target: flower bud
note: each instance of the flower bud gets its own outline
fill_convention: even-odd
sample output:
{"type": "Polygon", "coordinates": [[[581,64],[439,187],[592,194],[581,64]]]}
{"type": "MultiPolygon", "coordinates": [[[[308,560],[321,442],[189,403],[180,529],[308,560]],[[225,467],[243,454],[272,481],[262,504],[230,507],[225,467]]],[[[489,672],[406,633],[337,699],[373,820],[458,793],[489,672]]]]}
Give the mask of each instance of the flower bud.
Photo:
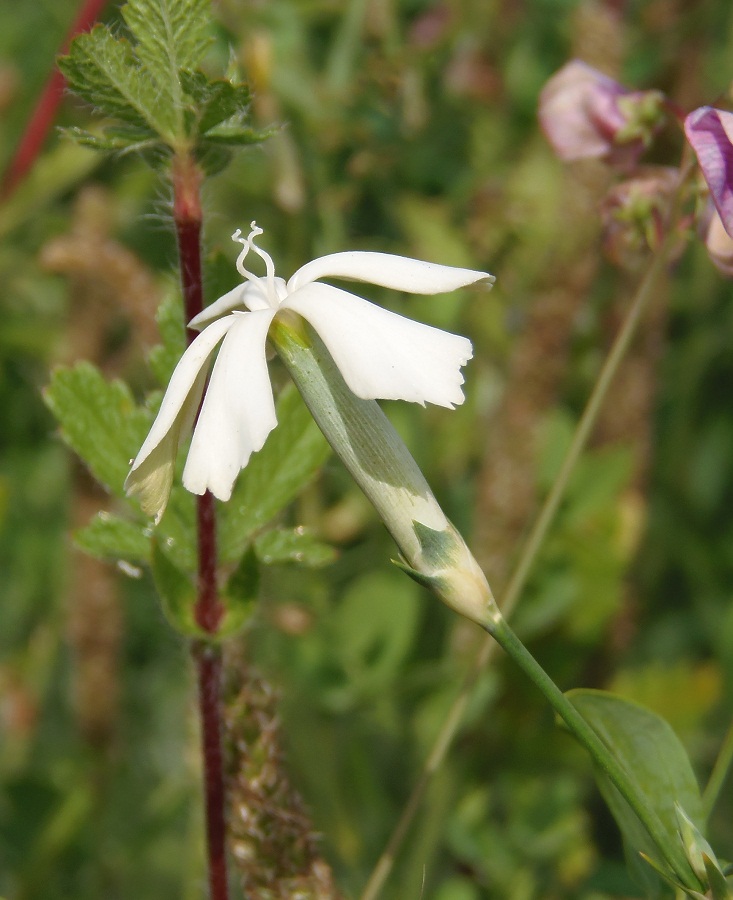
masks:
{"type": "Polygon", "coordinates": [[[546,137],[560,159],[570,161],[585,158],[603,158],[613,165],[623,169],[633,167],[662,123],[664,114],[664,97],[659,91],[632,92],[599,71],[578,60],[573,60],[560,69],[547,83],[541,92],[539,104],[539,120],[546,137]]]}

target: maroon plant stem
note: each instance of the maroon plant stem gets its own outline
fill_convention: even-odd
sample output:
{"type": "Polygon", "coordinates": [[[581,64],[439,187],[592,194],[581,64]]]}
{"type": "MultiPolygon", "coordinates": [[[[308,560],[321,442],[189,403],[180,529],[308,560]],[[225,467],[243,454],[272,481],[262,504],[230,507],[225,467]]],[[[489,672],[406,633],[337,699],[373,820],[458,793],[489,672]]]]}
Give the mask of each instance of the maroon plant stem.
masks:
{"type": "Polygon", "coordinates": [[[221,654],[219,647],[202,641],[193,643],[192,652],[197,669],[200,714],[201,718],[204,773],[205,812],[209,873],[209,891],[211,900],[228,900],[228,890],[226,851],[225,792],[224,786],[220,712],[221,654]]]}
{"type": "MultiPolygon", "coordinates": [[[[220,687],[221,683],[221,650],[216,644],[198,640],[192,644],[192,654],[197,671],[202,737],[206,829],[210,896],[211,900],[228,900],[226,849],[225,797],[221,735],[220,687]]],[[[174,202],[174,218],[178,244],[185,315],[187,322],[203,309],[203,292],[201,262],[201,241],[202,213],[200,199],[201,173],[188,152],[174,156],[172,167],[174,202]]],[[[198,575],[197,599],[194,612],[196,622],[202,630],[213,636],[217,633],[225,610],[219,599],[216,578],[217,558],[214,498],[207,492],[197,500],[198,575]]],[[[195,332],[188,330],[188,341],[194,340],[195,332]]]]}
{"type": "MultiPolygon", "coordinates": [[[[54,65],[29,120],[16,150],[3,176],[0,188],[0,197],[6,198],[10,195],[30,169],[38,156],[53,122],[65,88],[65,80],[59,69],[54,65]]],[[[60,50],[61,54],[66,53],[73,37],[91,28],[99,15],[107,0],[83,0],[78,13],[68,32],[60,50]]]]}

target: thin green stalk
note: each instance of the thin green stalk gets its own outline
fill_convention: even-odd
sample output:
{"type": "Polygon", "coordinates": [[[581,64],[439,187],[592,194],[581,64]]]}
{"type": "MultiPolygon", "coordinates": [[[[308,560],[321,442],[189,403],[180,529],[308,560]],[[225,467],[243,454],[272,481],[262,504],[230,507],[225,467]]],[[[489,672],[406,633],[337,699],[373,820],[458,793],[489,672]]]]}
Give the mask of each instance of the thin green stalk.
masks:
{"type": "MultiPolygon", "coordinates": [[[[568,486],[572,473],[594,427],[611,385],[637,331],[640,322],[654,296],[659,277],[664,273],[672,243],[674,229],[670,227],[637,290],[618,334],[605,361],[582,415],[555,481],[522,548],[505,593],[501,606],[504,617],[508,619],[516,606],[568,486]]],[[[479,648],[458,695],[448,712],[415,785],[403,809],[399,819],[361,895],[359,900],[376,900],[392,870],[396,858],[424,796],[431,778],[441,765],[458,731],[474,685],[495,651],[496,643],[488,636],[479,648]]],[[[680,186],[684,183],[690,171],[687,167],[680,177],[680,186]]],[[[673,224],[677,218],[676,208],[669,219],[673,224]]]]}
{"type": "Polygon", "coordinates": [[[718,756],[709,779],[702,796],[702,805],[704,820],[707,821],[713,809],[733,762],[733,723],[731,723],[725,736],[718,756]]]}
{"type": "Polygon", "coordinates": [[[511,629],[504,619],[491,628],[491,635],[543,694],[574,735],[584,746],[600,769],[605,773],[624,798],[645,828],[669,866],[683,885],[696,889],[701,888],[684,856],[681,845],[672,838],[653,809],[646,804],[632,778],[590,725],[552,680],[511,629]]]}

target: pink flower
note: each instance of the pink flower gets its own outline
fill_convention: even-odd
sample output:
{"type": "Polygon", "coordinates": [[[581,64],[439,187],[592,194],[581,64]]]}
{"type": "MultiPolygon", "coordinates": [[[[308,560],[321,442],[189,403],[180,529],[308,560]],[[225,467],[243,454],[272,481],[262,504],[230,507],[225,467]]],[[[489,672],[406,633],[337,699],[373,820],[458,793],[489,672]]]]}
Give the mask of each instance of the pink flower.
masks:
{"type": "Polygon", "coordinates": [[[661,124],[663,115],[663,97],[658,91],[632,92],[599,71],[578,60],[573,60],[560,69],[547,83],[540,94],[539,109],[540,124],[559,158],[566,161],[588,158],[605,158],[614,165],[627,169],[634,165],[661,124]]]}
{"type": "Polygon", "coordinates": [[[701,107],[689,114],[685,120],[685,133],[696,155],[703,175],[710,191],[711,198],[717,210],[726,232],[733,237],[733,113],[719,110],[709,107],[701,107]]]}

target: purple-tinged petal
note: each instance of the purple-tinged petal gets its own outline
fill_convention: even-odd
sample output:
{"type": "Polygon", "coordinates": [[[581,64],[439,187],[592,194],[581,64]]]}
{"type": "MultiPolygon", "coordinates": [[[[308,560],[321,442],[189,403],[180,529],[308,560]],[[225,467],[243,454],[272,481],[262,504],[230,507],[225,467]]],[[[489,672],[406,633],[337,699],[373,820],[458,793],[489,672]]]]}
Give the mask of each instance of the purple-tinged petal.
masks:
{"type": "Polygon", "coordinates": [[[711,197],[727,233],[733,237],[733,113],[719,110],[709,107],[701,107],[689,114],[685,120],[685,132],[688,140],[696,154],[701,170],[710,190],[711,197]]]}
{"type": "Polygon", "coordinates": [[[544,86],[539,98],[539,118],[542,129],[559,158],[566,161],[603,156],[610,152],[614,133],[624,124],[616,103],[618,98],[628,93],[622,85],[595,69],[579,60],[573,60],[561,68],[544,86]]]}

